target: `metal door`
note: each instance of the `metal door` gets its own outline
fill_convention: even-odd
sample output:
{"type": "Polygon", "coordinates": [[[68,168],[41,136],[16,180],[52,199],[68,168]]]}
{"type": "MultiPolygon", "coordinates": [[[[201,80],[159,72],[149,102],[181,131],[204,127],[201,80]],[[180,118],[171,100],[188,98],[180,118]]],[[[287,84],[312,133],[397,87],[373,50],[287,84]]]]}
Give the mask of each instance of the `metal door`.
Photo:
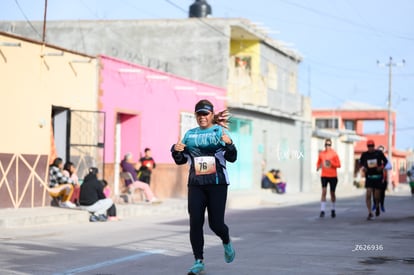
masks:
{"type": "Polygon", "coordinates": [[[99,170],[99,178],[105,178],[105,168],[104,164],[105,156],[105,112],[98,111],[76,110],[71,110],[70,115],[70,160],[75,164],[79,178],[82,179],[87,173],[89,167],[97,167],[99,170]]]}

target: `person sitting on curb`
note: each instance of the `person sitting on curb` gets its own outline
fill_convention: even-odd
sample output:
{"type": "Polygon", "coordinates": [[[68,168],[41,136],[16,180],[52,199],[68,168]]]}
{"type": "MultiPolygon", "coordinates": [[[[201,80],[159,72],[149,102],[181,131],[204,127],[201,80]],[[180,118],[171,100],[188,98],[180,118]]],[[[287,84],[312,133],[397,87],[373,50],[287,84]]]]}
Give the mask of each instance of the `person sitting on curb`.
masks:
{"type": "Polygon", "coordinates": [[[57,157],[49,167],[49,188],[48,192],[53,199],[52,204],[53,205],[66,208],[76,208],[77,206],[70,201],[74,188],[73,184],[74,184],[73,180],[63,175],[63,162],[62,158],[57,157]]]}
{"type": "MultiPolygon", "coordinates": [[[[109,185],[107,181],[104,178],[101,182],[103,186],[103,192],[106,198],[111,198],[112,200],[112,190],[109,185]]],[[[120,220],[119,217],[116,216],[116,210],[114,207],[114,211],[110,210],[108,210],[108,220],[113,221],[118,221],[120,220]],[[113,213],[115,214],[112,214],[113,213]]],[[[115,207],[115,204],[112,206],[115,207]]]]}
{"type": "Polygon", "coordinates": [[[282,178],[282,174],[280,170],[275,170],[274,175],[276,181],[275,186],[276,192],[282,194],[286,193],[286,182],[284,182],[282,178]]]}
{"type": "Polygon", "coordinates": [[[271,169],[262,179],[262,188],[265,189],[273,189],[276,193],[280,194],[284,194],[285,193],[286,183],[282,182],[281,178],[281,174],[280,170],[271,169]]]}
{"type": "Polygon", "coordinates": [[[64,164],[62,173],[67,177],[71,179],[72,179],[74,189],[71,197],[70,200],[73,203],[77,206],[79,206],[79,201],[80,187],[79,180],[74,163],[73,163],[69,161],[64,164]]]}
{"type": "Polygon", "coordinates": [[[97,176],[98,172],[98,168],[94,167],[90,167],[88,175],[87,174],[81,186],[80,195],[79,201],[81,209],[85,210],[91,213],[90,222],[103,221],[107,221],[109,216],[110,220],[116,220],[116,208],[111,198],[106,198],[103,192],[104,187],[102,183],[97,176]]]}

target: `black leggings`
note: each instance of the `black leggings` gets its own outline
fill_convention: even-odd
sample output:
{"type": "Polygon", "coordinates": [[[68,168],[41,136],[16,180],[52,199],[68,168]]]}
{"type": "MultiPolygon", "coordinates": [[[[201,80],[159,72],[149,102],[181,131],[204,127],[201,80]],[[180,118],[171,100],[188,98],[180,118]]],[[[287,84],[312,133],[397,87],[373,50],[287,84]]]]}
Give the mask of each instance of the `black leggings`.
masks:
{"type": "Polygon", "coordinates": [[[226,224],[224,223],[225,209],[227,197],[227,185],[206,185],[204,186],[188,186],[188,210],[190,218],[190,241],[195,259],[203,259],[204,238],[203,229],[205,218],[205,211],[207,208],[208,214],[208,220],[210,229],[226,244],[230,242],[229,230],[226,224]]]}
{"type": "MultiPolygon", "coordinates": [[[[379,203],[384,207],[385,195],[385,191],[386,193],[388,183],[386,179],[385,179],[382,184],[380,188],[376,188],[374,189],[379,189],[380,191],[380,196],[379,200],[380,199],[379,203]]],[[[375,204],[375,197],[373,194],[373,204],[375,204]]]]}

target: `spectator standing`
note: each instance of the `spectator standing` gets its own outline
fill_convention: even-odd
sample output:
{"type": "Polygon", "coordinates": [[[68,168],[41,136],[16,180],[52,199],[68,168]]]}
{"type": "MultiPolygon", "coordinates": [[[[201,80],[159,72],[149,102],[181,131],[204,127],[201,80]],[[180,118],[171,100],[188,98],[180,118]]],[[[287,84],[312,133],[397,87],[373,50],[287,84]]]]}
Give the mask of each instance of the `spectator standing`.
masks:
{"type": "Polygon", "coordinates": [[[137,177],[138,175],[138,180],[146,183],[150,186],[152,172],[154,168],[155,170],[156,164],[152,157],[152,153],[150,148],[145,148],[144,152],[144,156],[139,159],[137,177]]]}

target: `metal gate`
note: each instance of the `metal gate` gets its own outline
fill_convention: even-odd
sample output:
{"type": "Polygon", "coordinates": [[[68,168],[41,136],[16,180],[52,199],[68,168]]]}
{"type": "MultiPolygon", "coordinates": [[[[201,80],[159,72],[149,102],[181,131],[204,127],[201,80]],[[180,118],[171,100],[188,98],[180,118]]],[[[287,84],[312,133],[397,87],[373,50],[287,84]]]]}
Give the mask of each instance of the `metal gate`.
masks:
{"type": "Polygon", "coordinates": [[[88,167],[96,167],[99,168],[100,178],[105,178],[105,168],[104,164],[105,154],[105,112],[99,111],[75,110],[71,110],[70,121],[70,160],[75,164],[79,178],[82,179],[88,172],[88,167]]]}

